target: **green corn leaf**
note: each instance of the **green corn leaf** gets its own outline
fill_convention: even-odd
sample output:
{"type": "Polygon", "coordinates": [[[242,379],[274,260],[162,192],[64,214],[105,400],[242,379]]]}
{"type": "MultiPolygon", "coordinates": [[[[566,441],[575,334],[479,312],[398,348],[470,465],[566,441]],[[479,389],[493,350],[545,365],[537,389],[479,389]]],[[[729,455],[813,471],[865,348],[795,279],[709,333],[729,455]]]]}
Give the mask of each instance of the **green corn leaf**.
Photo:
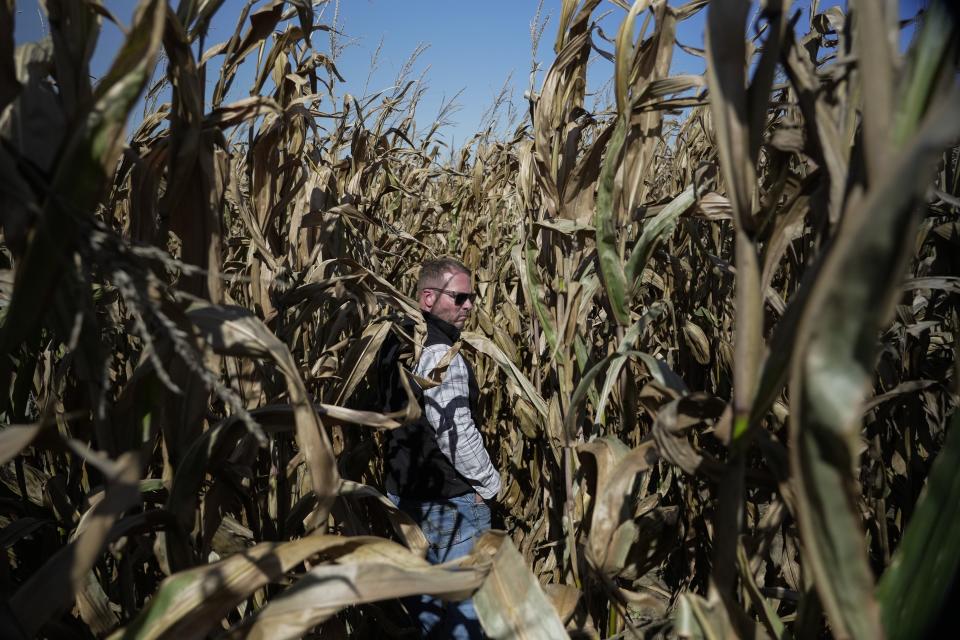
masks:
{"type": "Polygon", "coordinates": [[[537,257],[537,249],[529,243],[524,250],[524,272],[527,282],[527,289],[530,295],[531,302],[549,346],[551,354],[556,353],[558,349],[558,335],[552,319],[540,296],[542,284],[536,263],[537,257]]]}
{"type": "Polygon", "coordinates": [[[619,255],[614,212],[615,178],[620,165],[620,152],[623,146],[628,128],[628,119],[620,118],[609,143],[600,176],[594,221],[596,233],[597,253],[603,283],[616,322],[625,327],[630,324],[629,302],[625,272],[619,255]]]}
{"type": "Polygon", "coordinates": [[[672,232],[679,217],[693,205],[695,201],[694,187],[690,185],[644,225],[643,232],[635,244],[625,267],[625,276],[628,286],[636,287],[640,276],[648,263],[658,243],[672,232]]]}
{"type": "Polygon", "coordinates": [[[960,474],[956,473],[960,465],[960,412],[954,414],[943,447],[934,462],[927,479],[925,487],[889,566],[879,581],[876,593],[881,609],[882,622],[888,640],[897,640],[922,637],[943,605],[950,588],[950,583],[960,566],[960,546],[956,543],[960,538],[960,474]]]}
{"type": "MultiPolygon", "coordinates": [[[[113,174],[122,142],[122,133],[127,118],[146,83],[161,41],[166,4],[157,0],[145,0],[138,7],[134,26],[109,71],[97,86],[83,125],[76,130],[63,149],[51,185],[51,193],[37,229],[17,270],[17,283],[0,334],[0,354],[8,354],[39,328],[41,319],[49,308],[48,302],[63,274],[69,249],[76,238],[75,216],[86,215],[95,208],[108,177],[113,174]]],[[[10,373],[3,365],[0,387],[10,373]]]]}
{"type": "Polygon", "coordinates": [[[854,475],[855,457],[859,444],[862,406],[869,388],[877,351],[876,336],[891,314],[900,289],[900,282],[916,228],[915,200],[929,178],[933,160],[960,132],[960,112],[954,91],[954,101],[946,100],[928,117],[914,139],[898,155],[885,176],[859,205],[846,213],[842,227],[821,268],[800,322],[791,379],[791,468],[797,479],[797,518],[806,553],[825,610],[836,634],[860,638],[881,637],[879,610],[873,594],[873,578],[867,559],[854,475]]]}

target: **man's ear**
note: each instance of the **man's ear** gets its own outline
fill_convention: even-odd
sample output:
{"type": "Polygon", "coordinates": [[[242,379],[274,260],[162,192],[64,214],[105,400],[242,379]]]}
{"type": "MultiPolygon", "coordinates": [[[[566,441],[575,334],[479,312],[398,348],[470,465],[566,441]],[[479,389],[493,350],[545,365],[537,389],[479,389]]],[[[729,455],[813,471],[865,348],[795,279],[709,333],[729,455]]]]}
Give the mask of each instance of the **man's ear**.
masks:
{"type": "Polygon", "coordinates": [[[435,303],[435,298],[436,292],[429,289],[425,289],[420,292],[419,301],[421,306],[427,310],[427,312],[431,310],[435,303]]]}

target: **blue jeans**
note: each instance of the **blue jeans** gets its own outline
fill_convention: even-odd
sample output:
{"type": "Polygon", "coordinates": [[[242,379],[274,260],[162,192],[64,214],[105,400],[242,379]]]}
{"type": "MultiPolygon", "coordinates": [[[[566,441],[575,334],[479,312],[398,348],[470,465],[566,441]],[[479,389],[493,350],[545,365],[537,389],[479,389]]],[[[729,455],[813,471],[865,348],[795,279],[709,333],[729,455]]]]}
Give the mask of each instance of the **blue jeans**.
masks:
{"type": "MultiPolygon", "coordinates": [[[[491,528],[490,509],[484,502],[477,502],[476,494],[471,493],[463,496],[434,501],[420,501],[388,494],[389,498],[421,527],[429,544],[426,559],[433,565],[453,560],[466,555],[472,550],[475,538],[491,528]]],[[[424,595],[403,599],[407,609],[416,619],[425,638],[452,638],[458,640],[472,640],[485,637],[478,619],[471,599],[453,603],[446,603],[435,597],[424,595]]]]}

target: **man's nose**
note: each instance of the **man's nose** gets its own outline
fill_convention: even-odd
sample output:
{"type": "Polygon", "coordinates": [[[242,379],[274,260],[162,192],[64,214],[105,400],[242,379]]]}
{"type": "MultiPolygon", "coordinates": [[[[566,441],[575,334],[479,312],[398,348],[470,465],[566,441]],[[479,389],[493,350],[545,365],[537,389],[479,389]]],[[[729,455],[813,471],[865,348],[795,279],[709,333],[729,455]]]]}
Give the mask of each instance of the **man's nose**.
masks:
{"type": "Polygon", "coordinates": [[[474,304],[473,303],[470,299],[467,299],[462,306],[462,308],[466,311],[468,311],[473,308],[474,304]]]}

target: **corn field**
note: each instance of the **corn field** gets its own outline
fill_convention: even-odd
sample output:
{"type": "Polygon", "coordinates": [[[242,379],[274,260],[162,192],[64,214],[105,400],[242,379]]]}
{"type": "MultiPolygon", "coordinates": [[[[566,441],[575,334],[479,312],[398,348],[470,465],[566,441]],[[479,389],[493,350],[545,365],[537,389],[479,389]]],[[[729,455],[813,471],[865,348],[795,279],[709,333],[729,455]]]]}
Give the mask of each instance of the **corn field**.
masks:
{"type": "Polygon", "coordinates": [[[437,144],[442,122],[425,131],[415,119],[426,85],[404,76],[388,91],[365,96],[344,94],[334,51],[324,51],[329,0],[269,0],[245,3],[229,41],[204,42],[223,0],[142,0],[106,75],[91,83],[89,64],[102,21],[115,19],[98,0],[43,0],[50,37],[14,47],[15,0],[0,2],[0,389],[0,635],[5,638],[264,638],[417,637],[398,599],[415,593],[473,599],[491,638],[917,638],[935,622],[960,565],[960,426],[957,354],[960,325],[960,17],[954,3],[932,0],[911,23],[916,33],[902,50],[896,3],[864,0],[803,15],[789,0],[558,1],[554,57],[510,132],[486,129],[445,160],[437,144]],[[467,558],[448,565],[427,564],[425,535],[383,495],[384,433],[418,417],[416,403],[393,415],[375,412],[378,348],[401,321],[424,324],[412,294],[421,260],[458,255],[473,272],[479,300],[459,346],[477,367],[487,448],[504,481],[491,530],[467,558]],[[704,11],[706,21],[703,75],[670,75],[677,26],[704,11]],[[588,72],[609,74],[611,104],[592,113],[586,107],[588,72]],[[242,62],[256,63],[248,98],[226,102],[242,62]],[[608,9],[621,21],[609,40],[594,23],[608,9]],[[127,123],[144,98],[148,110],[129,136],[127,123]]]}

